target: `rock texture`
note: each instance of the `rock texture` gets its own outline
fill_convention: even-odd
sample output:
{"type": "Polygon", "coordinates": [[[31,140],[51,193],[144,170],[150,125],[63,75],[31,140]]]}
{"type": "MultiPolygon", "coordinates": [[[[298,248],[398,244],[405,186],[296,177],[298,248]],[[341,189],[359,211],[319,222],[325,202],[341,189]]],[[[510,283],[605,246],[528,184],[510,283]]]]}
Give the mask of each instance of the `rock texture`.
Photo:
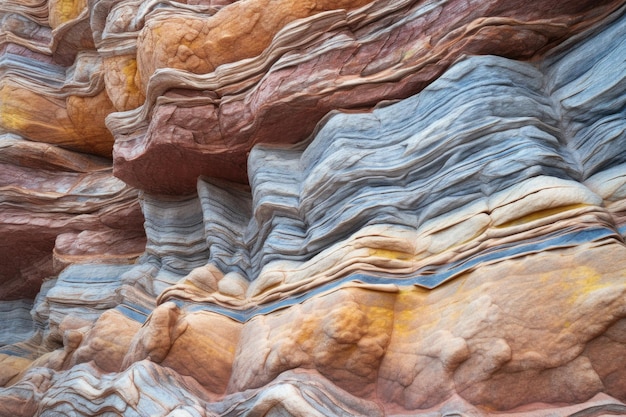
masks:
{"type": "Polygon", "coordinates": [[[0,140],[0,228],[3,238],[0,244],[2,259],[0,266],[0,300],[32,299],[38,293],[42,280],[58,274],[63,267],[82,260],[117,261],[134,259],[142,253],[145,245],[145,237],[142,227],[142,216],[137,199],[137,192],[113,176],[110,162],[104,159],[63,149],[57,146],[30,141],[21,136],[5,133],[0,140]]]}
{"type": "Polygon", "coordinates": [[[626,6],[620,1],[539,2],[489,1],[311,1],[223,0],[153,1],[115,0],[26,2],[6,0],[0,6],[2,21],[0,98],[0,415],[249,416],[401,416],[412,415],[543,416],[626,415],[626,157],[626,6]]]}
{"type": "MultiPolygon", "coordinates": [[[[340,8],[288,23],[293,15],[293,7],[278,1],[272,14],[285,16],[271,43],[261,53],[247,59],[243,50],[241,56],[224,56],[217,38],[215,47],[201,41],[203,34],[216,23],[225,21],[224,42],[234,42],[240,37],[256,39],[246,27],[234,35],[228,22],[232,7],[219,12],[214,17],[186,18],[190,28],[181,30],[191,39],[178,45],[179,34],[169,41],[169,17],[159,19],[157,14],[146,24],[137,42],[137,72],[142,80],[149,76],[145,103],[139,109],[110,116],[108,126],[117,138],[114,153],[116,175],[131,185],[157,193],[192,192],[199,174],[245,182],[246,154],[255,143],[296,143],[306,138],[325,114],[337,108],[360,110],[370,108],[382,100],[405,98],[417,92],[443,72],[450,64],[464,54],[496,54],[514,58],[530,58],[615,10],[616,3],[579,2],[575,3],[549,2],[527,8],[510,1],[469,2],[449,1],[430,2],[400,1],[391,3],[378,0],[353,10],[340,8]],[[169,51],[168,42],[174,43],[178,50],[160,54],[151,46],[157,43],[169,51]],[[224,62],[229,58],[233,60],[211,72],[211,65],[197,62],[224,62]],[[153,167],[170,166],[175,176],[153,167]],[[203,46],[197,50],[192,42],[203,46]]],[[[241,3],[253,10],[263,2],[241,3]]],[[[266,25],[254,23],[265,14],[259,13],[250,24],[255,27],[266,25]]]]}

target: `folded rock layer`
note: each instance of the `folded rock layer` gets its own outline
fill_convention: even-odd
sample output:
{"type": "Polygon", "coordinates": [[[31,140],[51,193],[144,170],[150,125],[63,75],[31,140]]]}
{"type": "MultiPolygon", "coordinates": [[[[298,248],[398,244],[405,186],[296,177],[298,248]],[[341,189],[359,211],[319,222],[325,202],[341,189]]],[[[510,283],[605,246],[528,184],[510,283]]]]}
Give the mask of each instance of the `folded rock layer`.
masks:
{"type": "Polygon", "coordinates": [[[30,141],[18,136],[5,134],[0,137],[0,228],[3,238],[0,244],[2,259],[0,266],[0,300],[11,300],[23,298],[33,298],[39,290],[42,280],[53,276],[69,263],[98,259],[105,261],[133,260],[143,252],[145,244],[145,236],[142,229],[142,216],[137,199],[137,192],[112,175],[110,162],[101,158],[62,149],[53,145],[30,141]]]}
{"type": "Polygon", "coordinates": [[[379,1],[305,2],[250,0],[147,1],[119,0],[20,2],[9,0],[0,5],[3,31],[0,80],[0,319],[0,416],[113,415],[136,416],[404,416],[408,415],[567,416],[626,414],[626,285],[626,6],[621,2],[536,2],[379,1]]]}
{"type": "MultiPolygon", "coordinates": [[[[425,2],[396,2],[372,2],[357,9],[322,12],[287,24],[279,30],[263,52],[247,59],[223,56],[219,47],[201,40],[208,36],[207,28],[226,19],[239,3],[224,8],[212,17],[185,17],[191,28],[185,32],[191,39],[180,44],[178,32],[170,41],[169,18],[156,15],[142,30],[138,41],[137,70],[146,85],[146,102],[138,109],[110,115],[108,124],[116,138],[114,153],[116,175],[131,185],[154,193],[185,194],[193,191],[197,176],[202,175],[246,182],[246,153],[256,143],[296,143],[308,137],[319,120],[328,112],[338,108],[359,110],[370,109],[382,100],[405,98],[417,92],[437,77],[454,61],[464,54],[492,54],[525,59],[540,56],[545,50],[615,10],[617,3],[578,2],[576,6],[541,3],[526,10],[516,2],[496,1],[473,3],[451,1],[425,2]],[[215,57],[225,63],[212,71],[205,56],[215,57]],[[169,165],[168,172],[154,168],[169,165]]],[[[253,18],[253,27],[232,35],[226,23],[223,36],[232,43],[259,26],[253,18]]],[[[289,6],[271,12],[292,16],[289,6]]],[[[254,9],[260,1],[248,1],[245,6],[254,9]]]]}

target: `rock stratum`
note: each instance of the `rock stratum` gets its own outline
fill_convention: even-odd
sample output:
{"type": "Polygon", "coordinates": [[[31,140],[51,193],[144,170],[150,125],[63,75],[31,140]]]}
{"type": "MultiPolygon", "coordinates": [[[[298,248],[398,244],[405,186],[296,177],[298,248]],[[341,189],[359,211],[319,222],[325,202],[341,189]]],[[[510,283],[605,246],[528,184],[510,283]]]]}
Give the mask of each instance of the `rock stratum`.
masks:
{"type": "Polygon", "coordinates": [[[483,1],[103,0],[1,0],[0,57],[0,416],[498,416],[502,417],[626,415],[626,4],[622,1],[483,1]]]}

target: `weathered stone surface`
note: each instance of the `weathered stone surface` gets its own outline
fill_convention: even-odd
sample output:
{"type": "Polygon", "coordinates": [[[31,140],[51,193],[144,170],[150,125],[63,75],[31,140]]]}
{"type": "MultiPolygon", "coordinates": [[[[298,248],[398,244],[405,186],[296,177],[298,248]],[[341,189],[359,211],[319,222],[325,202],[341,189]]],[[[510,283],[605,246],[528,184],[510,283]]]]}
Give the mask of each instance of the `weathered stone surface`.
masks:
{"type": "Polygon", "coordinates": [[[0,230],[4,238],[0,243],[0,251],[3,257],[0,266],[0,299],[7,300],[32,297],[38,292],[42,279],[55,275],[67,264],[96,258],[107,261],[132,260],[142,253],[145,243],[140,208],[136,198],[137,192],[112,176],[110,164],[106,160],[64,150],[52,145],[26,141],[22,138],[4,134],[0,140],[0,230]]]}
{"type": "Polygon", "coordinates": [[[244,325],[229,391],[234,392],[265,385],[285,371],[299,368],[316,370],[338,386],[361,397],[371,397],[375,391],[379,367],[393,330],[393,311],[394,295],[348,288],[290,308],[283,313],[270,316],[256,316],[244,325]]]}
{"type": "Polygon", "coordinates": [[[33,141],[55,144],[71,149],[110,157],[113,143],[113,137],[104,125],[104,118],[113,111],[113,107],[103,87],[100,56],[92,52],[82,52],[77,56],[73,66],[68,68],[36,59],[6,53],[3,58],[4,73],[0,82],[0,128],[33,141]]]}
{"type": "Polygon", "coordinates": [[[604,389],[604,382],[595,369],[597,365],[584,353],[586,345],[608,329],[623,320],[625,289],[621,262],[610,261],[623,258],[624,246],[618,242],[598,248],[588,244],[575,249],[533,255],[484,267],[450,283],[437,292],[407,291],[399,296],[396,303],[396,328],[403,330],[395,332],[380,370],[381,375],[380,394],[409,409],[431,407],[448,398],[454,391],[471,403],[497,409],[508,409],[533,402],[555,403],[557,398],[573,403],[584,401],[604,389]]]}
{"type": "MultiPolygon", "coordinates": [[[[196,56],[186,45],[179,46],[186,52],[172,51],[160,53],[159,64],[145,64],[145,70],[138,66],[142,81],[158,66],[172,67],[157,72],[150,78],[144,105],[135,111],[110,115],[109,125],[117,139],[114,152],[116,174],[131,185],[157,193],[182,194],[192,192],[199,174],[245,182],[246,154],[255,143],[294,143],[305,139],[328,111],[339,108],[361,110],[370,108],[382,100],[404,98],[420,90],[438,76],[453,62],[464,54],[494,54],[526,59],[537,56],[559,41],[591,24],[614,9],[619,3],[578,2],[576,6],[544,3],[529,8],[519,7],[518,2],[494,1],[477,5],[465,2],[447,1],[430,3],[410,2],[373,2],[362,8],[348,12],[341,10],[319,14],[295,21],[278,32],[269,46],[257,57],[241,60],[236,57],[206,75],[196,75],[174,69],[180,67],[197,72],[208,72],[213,67],[200,46],[196,56]],[[157,166],[170,166],[169,173],[152,168],[157,166]],[[167,99],[157,102],[164,94],[167,99]]],[[[160,23],[153,23],[143,30],[148,43],[137,55],[159,56],[150,45],[158,43],[167,49],[170,30],[159,31],[160,23]]],[[[202,37],[202,29],[241,4],[254,9],[259,2],[237,2],[222,10],[212,18],[199,17],[199,27],[185,32],[189,36],[202,37]]],[[[173,35],[172,45],[178,48],[180,35],[173,35]]],[[[289,14],[290,8],[285,8],[273,12],[289,14]]],[[[231,42],[239,39],[234,35],[226,38],[231,42]]],[[[141,58],[139,64],[153,59],[141,58]]]]}
{"type": "Polygon", "coordinates": [[[282,416],[383,415],[569,416],[626,414],[626,246],[626,127],[625,107],[626,7],[621,1],[545,2],[372,1],[306,2],[251,0],[136,1],[116,0],[25,2],[6,0],[0,6],[4,36],[0,42],[0,397],[0,416],[66,415],[185,416],[278,415],[282,416]]]}

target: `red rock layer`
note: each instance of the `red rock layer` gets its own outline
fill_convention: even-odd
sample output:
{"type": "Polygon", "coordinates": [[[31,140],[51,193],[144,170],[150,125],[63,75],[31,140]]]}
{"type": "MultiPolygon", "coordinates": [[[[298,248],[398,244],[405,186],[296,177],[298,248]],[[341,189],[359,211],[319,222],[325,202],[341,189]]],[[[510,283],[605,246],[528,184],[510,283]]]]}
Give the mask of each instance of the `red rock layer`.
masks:
{"type": "Polygon", "coordinates": [[[5,136],[0,147],[0,254],[0,300],[32,298],[39,292],[42,280],[55,275],[67,264],[83,260],[96,261],[130,261],[142,253],[145,245],[145,237],[142,226],[143,219],[137,199],[137,192],[112,176],[110,164],[107,160],[69,151],[53,146],[5,136]]]}
{"type": "MultiPolygon", "coordinates": [[[[310,135],[318,121],[332,109],[367,110],[382,100],[404,98],[418,92],[463,54],[494,54],[517,59],[534,59],[555,44],[601,19],[620,5],[620,1],[562,3],[544,2],[521,6],[519,2],[499,0],[475,4],[453,1],[441,2],[435,5],[409,2],[375,2],[352,12],[333,11],[298,20],[280,30],[266,49],[252,59],[232,62],[240,56],[221,57],[219,63],[229,63],[204,76],[195,76],[171,70],[162,70],[150,75],[158,67],[178,68],[200,73],[212,71],[215,66],[196,66],[194,62],[205,62],[191,50],[185,53],[169,48],[169,32],[160,29],[170,27],[161,19],[147,25],[139,39],[139,69],[143,81],[148,83],[146,104],[136,111],[111,115],[109,125],[115,135],[114,174],[133,186],[153,193],[184,194],[194,192],[196,177],[203,175],[247,182],[246,155],[255,143],[296,143],[310,135]]],[[[213,17],[191,19],[203,27],[219,20],[231,7],[227,7],[213,17]]],[[[250,33],[245,31],[228,36],[229,42],[248,43],[250,33]]],[[[289,14],[289,8],[272,10],[275,15],[289,14]]],[[[252,8],[257,3],[249,0],[246,5],[252,8]]]]}

